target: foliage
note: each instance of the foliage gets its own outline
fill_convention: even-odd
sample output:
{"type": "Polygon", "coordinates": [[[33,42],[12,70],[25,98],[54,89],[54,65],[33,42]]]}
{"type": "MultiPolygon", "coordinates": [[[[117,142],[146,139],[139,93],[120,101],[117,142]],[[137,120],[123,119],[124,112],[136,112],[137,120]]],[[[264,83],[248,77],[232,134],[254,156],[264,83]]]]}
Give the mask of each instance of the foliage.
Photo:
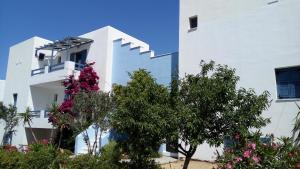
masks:
{"type": "Polygon", "coordinates": [[[264,119],[261,115],[263,111],[268,107],[269,103],[268,98],[269,95],[267,91],[260,95],[256,95],[253,90],[247,90],[243,88],[237,90],[237,84],[239,77],[235,75],[235,70],[225,65],[217,65],[212,61],[208,63],[202,61],[200,65],[201,67],[201,72],[195,75],[190,74],[185,76],[183,79],[173,82],[172,97],[172,101],[176,116],[169,122],[176,128],[178,128],[178,133],[172,138],[176,140],[177,135],[182,142],[174,146],[178,148],[179,152],[186,156],[185,164],[183,168],[186,169],[192,156],[195,152],[198,145],[206,142],[211,146],[218,146],[223,143],[225,136],[229,135],[233,135],[233,133],[238,133],[242,135],[247,134],[250,128],[259,128],[265,125],[269,122],[269,119],[264,119]],[[190,146],[182,146],[183,143],[190,146]]]}
{"type": "Polygon", "coordinates": [[[142,69],[129,74],[131,80],[125,85],[115,85],[113,88],[114,99],[116,106],[116,110],[112,116],[112,124],[115,131],[122,135],[126,135],[126,139],[121,140],[117,140],[125,152],[127,152],[131,160],[130,167],[133,168],[144,168],[152,163],[149,159],[152,152],[157,151],[160,145],[164,140],[166,128],[168,128],[167,118],[171,112],[168,105],[169,103],[169,96],[168,89],[161,85],[157,84],[153,77],[146,71],[142,69]]]}
{"type": "Polygon", "coordinates": [[[110,94],[105,92],[99,91],[101,92],[96,92],[90,91],[92,92],[80,92],[75,95],[74,99],[73,112],[76,112],[75,120],[72,126],[77,132],[78,134],[82,132],[83,135],[88,148],[88,152],[91,154],[97,154],[101,146],[101,142],[98,143],[98,140],[101,140],[102,133],[108,129],[109,125],[109,116],[112,111],[112,100],[110,94]],[[95,131],[94,137],[99,139],[95,139],[92,143],[88,136],[87,128],[92,125],[95,131]]]}
{"type": "Polygon", "coordinates": [[[296,102],[296,105],[299,111],[297,114],[296,119],[295,117],[295,122],[293,130],[293,134],[292,139],[296,142],[293,144],[297,147],[300,147],[300,107],[296,102]]]}
{"type": "MultiPolygon", "coordinates": [[[[70,75],[63,83],[64,88],[65,86],[65,94],[66,96],[62,104],[57,107],[53,107],[51,112],[49,114],[49,122],[51,122],[53,126],[58,127],[59,129],[59,136],[58,147],[61,147],[61,143],[67,135],[74,132],[70,128],[71,126],[74,122],[76,116],[79,114],[73,111],[74,101],[74,96],[80,92],[95,92],[99,90],[98,84],[99,80],[99,78],[94,70],[92,66],[95,63],[89,63],[91,64],[86,64],[83,69],[82,71],[81,69],[78,79],[77,78],[76,80],[74,75],[70,75]],[[63,131],[67,131],[66,135],[63,131]]],[[[68,142],[68,139],[65,141],[64,142],[68,142]]]]}
{"type": "Polygon", "coordinates": [[[33,144],[29,146],[29,150],[25,153],[23,152],[19,152],[11,146],[6,146],[6,148],[0,149],[0,168],[3,169],[110,169],[114,169],[123,168],[123,166],[119,163],[117,158],[119,157],[114,150],[115,150],[115,143],[109,144],[103,151],[104,156],[79,155],[80,156],[70,157],[71,152],[64,150],[57,150],[53,145],[37,143],[39,144],[33,144]]]}
{"type": "Polygon", "coordinates": [[[15,106],[11,105],[10,104],[7,108],[1,101],[0,103],[0,119],[2,119],[5,123],[4,132],[2,141],[2,145],[11,144],[13,134],[15,133],[15,128],[18,124],[19,120],[17,116],[17,111],[15,106]]]}
{"type": "MultiPolygon", "coordinates": [[[[231,168],[238,169],[283,169],[281,168],[289,169],[296,168],[296,165],[300,165],[300,149],[293,147],[292,140],[288,138],[281,138],[279,142],[275,142],[273,137],[269,143],[263,143],[260,138],[262,134],[258,133],[253,134],[255,135],[248,136],[245,140],[245,144],[241,147],[234,146],[233,148],[225,150],[224,154],[216,161],[219,163],[217,169],[233,169],[231,168]]],[[[238,143],[236,145],[240,144],[239,140],[234,140],[238,143]]]]}
{"type": "Polygon", "coordinates": [[[22,163],[24,155],[21,153],[15,150],[16,151],[9,151],[5,148],[1,149],[0,150],[0,168],[3,169],[16,169],[21,168],[22,163]]]}
{"type": "Polygon", "coordinates": [[[101,150],[101,156],[81,155],[77,156],[74,158],[72,160],[68,165],[69,168],[76,169],[80,169],[84,168],[85,169],[110,169],[115,168],[113,169],[123,168],[124,166],[119,163],[121,152],[119,148],[117,146],[116,142],[112,141],[110,143],[104,146],[101,150]]]}
{"type": "Polygon", "coordinates": [[[40,169],[57,168],[58,168],[58,164],[56,161],[57,154],[59,153],[54,146],[41,144],[33,144],[29,146],[29,151],[24,155],[22,164],[22,168],[40,169]]]}
{"type": "MultiPolygon", "coordinates": [[[[84,68],[81,71],[79,76],[76,80],[74,75],[70,75],[63,83],[63,85],[65,88],[65,94],[66,96],[64,102],[59,106],[58,110],[60,114],[68,114],[72,117],[76,116],[75,115],[75,114],[72,110],[73,106],[73,102],[75,95],[81,91],[85,92],[98,91],[99,89],[98,85],[99,81],[99,76],[98,78],[97,74],[92,67],[93,63],[89,63],[91,64],[86,64],[84,68]]],[[[51,122],[55,127],[59,124],[65,124],[65,126],[69,125],[68,121],[63,121],[60,117],[56,117],[57,114],[53,114],[52,111],[49,116],[49,122],[51,122]]]]}
{"type": "Polygon", "coordinates": [[[101,157],[100,155],[101,160],[111,164],[113,164],[117,165],[119,162],[121,158],[121,149],[117,144],[115,141],[110,141],[109,143],[104,146],[101,150],[101,157]]]}

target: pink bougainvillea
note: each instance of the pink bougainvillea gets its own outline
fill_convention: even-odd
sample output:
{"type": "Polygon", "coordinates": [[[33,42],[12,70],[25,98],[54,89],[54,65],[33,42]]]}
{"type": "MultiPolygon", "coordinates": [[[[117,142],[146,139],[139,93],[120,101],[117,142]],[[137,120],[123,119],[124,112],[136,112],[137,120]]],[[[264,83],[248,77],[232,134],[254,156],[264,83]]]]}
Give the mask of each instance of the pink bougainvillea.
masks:
{"type": "MultiPolygon", "coordinates": [[[[71,75],[66,79],[62,82],[62,84],[65,88],[65,98],[64,100],[59,107],[59,113],[64,114],[68,114],[72,116],[70,117],[75,117],[75,113],[72,111],[73,103],[74,96],[79,92],[85,92],[98,91],[99,89],[98,85],[99,83],[99,77],[93,68],[94,62],[92,63],[86,64],[82,70],[80,71],[80,75],[79,75],[77,80],[74,75],[71,75]]],[[[52,124],[57,125],[59,122],[59,116],[54,114],[55,113],[50,113],[49,115],[49,119],[48,119],[52,124]]]]}

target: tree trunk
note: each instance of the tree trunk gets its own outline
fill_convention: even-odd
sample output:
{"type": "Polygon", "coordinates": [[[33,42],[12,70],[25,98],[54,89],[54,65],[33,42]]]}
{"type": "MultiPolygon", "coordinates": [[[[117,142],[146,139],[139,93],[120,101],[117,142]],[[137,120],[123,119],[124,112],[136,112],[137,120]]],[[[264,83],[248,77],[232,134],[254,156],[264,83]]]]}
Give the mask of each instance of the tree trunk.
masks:
{"type": "Polygon", "coordinates": [[[54,138],[53,140],[54,131],[54,127],[52,127],[50,137],[49,142],[51,145],[54,141],[53,142],[54,138]]]}
{"type": "Polygon", "coordinates": [[[188,169],[188,166],[191,159],[191,156],[186,156],[183,167],[183,169],[188,169]]]}
{"type": "Polygon", "coordinates": [[[87,129],[86,129],[82,132],[84,132],[84,137],[87,137],[83,139],[86,139],[84,140],[87,146],[88,152],[89,155],[90,153],[90,156],[93,152],[91,145],[91,143],[88,133],[87,129]]]}
{"type": "Polygon", "coordinates": [[[60,136],[58,144],[58,150],[60,148],[63,134],[63,126],[60,126],[60,136]]]}
{"type": "Polygon", "coordinates": [[[99,143],[99,152],[100,154],[101,147],[101,143],[102,139],[101,141],[102,137],[102,132],[103,132],[101,128],[100,130],[99,143]]]}
{"type": "Polygon", "coordinates": [[[98,136],[99,128],[98,126],[95,132],[95,137],[94,142],[92,148],[92,152],[93,150],[94,155],[96,155],[97,146],[98,140],[98,136]]]}
{"type": "Polygon", "coordinates": [[[34,133],[30,124],[29,122],[28,124],[29,128],[34,139],[35,143],[39,142],[38,141],[34,133]]]}

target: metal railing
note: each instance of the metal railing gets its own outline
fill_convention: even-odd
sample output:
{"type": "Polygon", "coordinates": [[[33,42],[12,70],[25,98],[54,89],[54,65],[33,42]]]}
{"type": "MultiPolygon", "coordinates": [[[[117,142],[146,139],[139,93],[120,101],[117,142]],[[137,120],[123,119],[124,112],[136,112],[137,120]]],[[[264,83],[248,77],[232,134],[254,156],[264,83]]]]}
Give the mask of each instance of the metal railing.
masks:
{"type": "Polygon", "coordinates": [[[75,70],[81,71],[84,67],[84,64],[79,63],[75,63],[75,70]]]}
{"type": "Polygon", "coordinates": [[[48,118],[49,116],[49,112],[50,114],[49,110],[33,110],[31,111],[30,112],[31,116],[35,118],[48,118]]]}
{"type": "Polygon", "coordinates": [[[36,74],[41,74],[45,73],[45,68],[43,67],[44,68],[35,69],[31,71],[31,76],[38,75],[36,74]]]}
{"type": "Polygon", "coordinates": [[[51,72],[59,70],[64,69],[64,62],[60,63],[49,66],[49,72],[51,72]]]}
{"type": "Polygon", "coordinates": [[[39,110],[32,110],[34,111],[30,111],[31,116],[36,118],[40,118],[41,111],[39,110]]]}
{"type": "Polygon", "coordinates": [[[44,118],[49,118],[49,115],[50,111],[49,110],[45,110],[44,113],[44,118]]]}
{"type": "MultiPolygon", "coordinates": [[[[60,63],[49,66],[48,71],[49,72],[53,72],[59,70],[61,70],[65,68],[65,62],[61,62],[63,63],[60,63]]],[[[31,76],[35,76],[36,75],[45,73],[45,67],[41,68],[35,69],[31,71],[31,76]]],[[[86,65],[79,63],[75,63],[75,65],[74,69],[78,71],[81,71],[84,67],[86,65]]]]}

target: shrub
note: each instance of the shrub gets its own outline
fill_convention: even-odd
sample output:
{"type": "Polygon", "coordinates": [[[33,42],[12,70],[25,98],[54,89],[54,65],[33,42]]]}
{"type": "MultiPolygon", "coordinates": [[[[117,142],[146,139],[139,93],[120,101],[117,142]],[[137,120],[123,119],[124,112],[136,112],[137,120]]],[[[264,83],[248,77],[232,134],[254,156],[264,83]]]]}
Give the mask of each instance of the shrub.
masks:
{"type": "Polygon", "coordinates": [[[78,169],[96,169],[99,168],[95,166],[97,166],[97,160],[99,160],[95,157],[90,155],[80,155],[73,158],[73,159],[69,161],[67,168],[78,169]]]}
{"type": "MultiPolygon", "coordinates": [[[[291,139],[287,138],[281,138],[279,143],[272,140],[271,142],[267,144],[262,142],[260,138],[261,134],[257,133],[256,134],[245,139],[245,144],[236,144],[239,148],[234,147],[225,150],[224,153],[217,161],[219,165],[217,169],[273,169],[283,169],[281,168],[289,169],[296,168],[296,165],[299,165],[300,161],[300,149],[293,147],[291,139]]],[[[240,143],[237,139],[235,141],[240,143]]]]}
{"type": "Polygon", "coordinates": [[[17,151],[8,151],[4,149],[0,149],[0,168],[3,169],[16,169],[21,168],[23,158],[23,154],[17,151]]]}
{"type": "Polygon", "coordinates": [[[39,169],[58,168],[58,164],[56,160],[56,158],[59,152],[57,150],[54,146],[50,145],[37,144],[33,144],[29,146],[29,151],[24,156],[22,160],[22,168],[39,169]]]}
{"type": "Polygon", "coordinates": [[[100,155],[101,160],[107,163],[115,164],[115,165],[119,164],[119,162],[121,158],[121,148],[119,148],[119,147],[115,141],[111,141],[101,149],[101,157],[100,155]]]}

